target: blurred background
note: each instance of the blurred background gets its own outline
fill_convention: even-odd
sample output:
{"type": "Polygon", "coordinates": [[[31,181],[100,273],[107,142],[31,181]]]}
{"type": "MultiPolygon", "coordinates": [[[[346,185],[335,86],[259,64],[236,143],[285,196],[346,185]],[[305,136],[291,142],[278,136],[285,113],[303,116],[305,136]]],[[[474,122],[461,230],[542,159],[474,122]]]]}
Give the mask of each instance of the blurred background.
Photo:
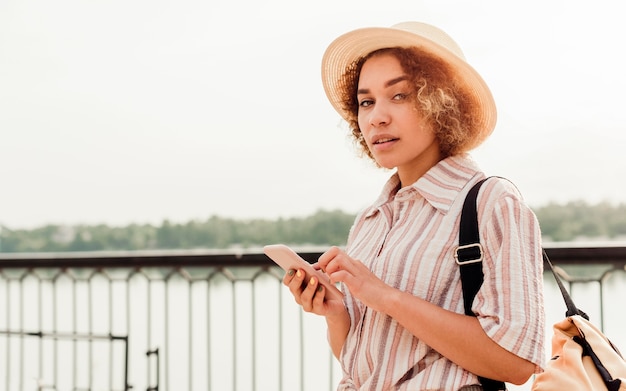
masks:
{"type": "Polygon", "coordinates": [[[75,1],[5,0],[0,5],[0,197],[0,224],[13,229],[31,228],[49,224],[100,224],[117,225],[187,221],[216,215],[226,218],[253,218],[304,217],[324,208],[354,213],[373,200],[390,173],[373,167],[370,162],[358,157],[339,118],[325,98],[320,79],[320,61],[325,48],[335,37],[352,29],[369,26],[388,26],[406,20],[424,21],[444,29],[459,43],[470,63],[483,75],[494,95],[500,112],[496,132],[473,154],[487,174],[505,176],[516,182],[530,205],[539,207],[553,201],[624,202],[626,162],[621,149],[626,139],[622,89],[626,88],[626,57],[619,42],[626,34],[620,6],[616,1],[449,1],[317,1],[313,2],[265,1],[75,1]]]}
{"type": "MultiPolygon", "coordinates": [[[[333,390],[341,373],[327,346],[323,320],[302,313],[279,283],[283,273],[262,254],[260,245],[278,241],[290,243],[312,262],[330,244],[343,244],[355,213],[375,199],[390,173],[357,156],[339,117],[327,102],[320,81],[320,61],[325,48],[335,37],[352,29],[416,20],[433,24],[450,33],[491,88],[498,106],[498,125],[492,136],[472,154],[487,174],[504,176],[515,182],[539,217],[547,248],[564,271],[576,301],[624,350],[624,316],[615,310],[626,286],[626,185],[624,98],[626,59],[621,42],[626,33],[619,1],[451,1],[264,1],[131,0],[83,1],[3,0],[0,4],[0,331],[0,388],[9,391],[38,390],[333,390]]],[[[563,317],[564,307],[551,275],[546,275],[547,338],[551,336],[551,324],[563,317]]]]}

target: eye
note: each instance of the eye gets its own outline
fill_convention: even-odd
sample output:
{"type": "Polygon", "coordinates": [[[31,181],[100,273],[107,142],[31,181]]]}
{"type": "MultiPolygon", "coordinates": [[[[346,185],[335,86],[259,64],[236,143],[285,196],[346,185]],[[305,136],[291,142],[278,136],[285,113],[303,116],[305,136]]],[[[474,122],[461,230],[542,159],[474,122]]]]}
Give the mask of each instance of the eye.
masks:
{"type": "Polygon", "coordinates": [[[400,101],[405,100],[408,96],[408,94],[404,93],[398,93],[394,95],[392,99],[395,100],[400,101]]]}
{"type": "Polygon", "coordinates": [[[359,107],[368,107],[373,104],[373,100],[369,99],[364,99],[359,102],[359,107]]]}

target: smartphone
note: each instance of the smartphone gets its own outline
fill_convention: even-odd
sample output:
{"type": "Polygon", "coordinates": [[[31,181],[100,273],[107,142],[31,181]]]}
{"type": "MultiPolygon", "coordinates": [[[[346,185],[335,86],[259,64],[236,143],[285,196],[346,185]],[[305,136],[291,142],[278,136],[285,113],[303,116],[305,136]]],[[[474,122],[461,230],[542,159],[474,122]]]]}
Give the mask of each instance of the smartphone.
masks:
{"type": "Polygon", "coordinates": [[[333,284],[329,281],[327,276],[323,272],[316,270],[293,250],[288,246],[280,244],[266,245],[264,249],[265,254],[270,258],[285,271],[292,269],[296,270],[301,269],[305,271],[306,275],[305,282],[308,282],[312,276],[316,276],[319,281],[326,289],[326,297],[343,301],[343,293],[333,284]]]}

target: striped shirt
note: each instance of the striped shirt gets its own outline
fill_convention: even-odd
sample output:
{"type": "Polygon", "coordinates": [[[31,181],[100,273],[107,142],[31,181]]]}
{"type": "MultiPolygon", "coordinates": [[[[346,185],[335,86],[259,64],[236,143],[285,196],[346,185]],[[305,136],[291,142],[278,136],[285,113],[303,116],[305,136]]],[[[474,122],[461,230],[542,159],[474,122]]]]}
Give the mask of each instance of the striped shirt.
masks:
{"type": "MultiPolygon", "coordinates": [[[[414,184],[401,189],[398,175],[391,176],[376,202],[358,215],[351,229],[346,250],[353,258],[358,259],[387,284],[457,313],[464,313],[459,267],[452,256],[459,240],[459,224],[463,201],[471,186],[485,177],[468,154],[445,159],[432,168],[414,184]]],[[[487,335],[507,350],[535,364],[539,372],[544,365],[544,324],[541,237],[537,219],[514,186],[506,180],[492,178],[482,186],[478,198],[479,230],[484,251],[483,268],[485,280],[473,303],[473,309],[487,335]]],[[[478,384],[477,377],[450,361],[418,339],[387,315],[367,308],[344,289],[351,327],[340,356],[344,376],[337,390],[457,390],[465,385],[478,384]]]]}

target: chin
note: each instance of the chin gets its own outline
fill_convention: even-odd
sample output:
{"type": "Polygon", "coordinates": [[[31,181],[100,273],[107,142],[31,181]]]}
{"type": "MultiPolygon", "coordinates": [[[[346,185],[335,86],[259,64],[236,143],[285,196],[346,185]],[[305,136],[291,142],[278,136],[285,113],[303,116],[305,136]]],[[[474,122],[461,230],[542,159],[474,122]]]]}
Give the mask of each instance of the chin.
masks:
{"type": "Polygon", "coordinates": [[[380,167],[386,169],[391,169],[396,168],[397,165],[387,160],[383,159],[375,159],[375,163],[380,167]]]}

